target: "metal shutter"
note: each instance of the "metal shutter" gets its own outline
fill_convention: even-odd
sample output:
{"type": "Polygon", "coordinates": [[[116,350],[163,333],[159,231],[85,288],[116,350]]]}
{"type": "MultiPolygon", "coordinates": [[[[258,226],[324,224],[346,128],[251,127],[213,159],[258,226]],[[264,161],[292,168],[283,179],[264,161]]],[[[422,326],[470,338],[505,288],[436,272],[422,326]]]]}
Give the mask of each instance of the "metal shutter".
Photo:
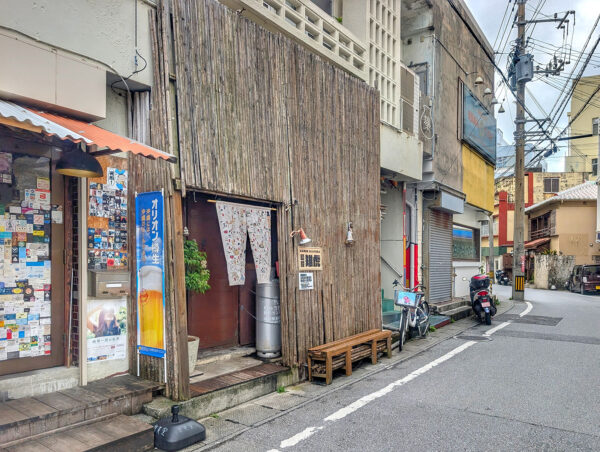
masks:
{"type": "Polygon", "coordinates": [[[440,302],[450,300],[452,295],[452,218],[451,214],[435,210],[430,210],[429,235],[429,278],[428,285],[430,302],[440,302]]]}

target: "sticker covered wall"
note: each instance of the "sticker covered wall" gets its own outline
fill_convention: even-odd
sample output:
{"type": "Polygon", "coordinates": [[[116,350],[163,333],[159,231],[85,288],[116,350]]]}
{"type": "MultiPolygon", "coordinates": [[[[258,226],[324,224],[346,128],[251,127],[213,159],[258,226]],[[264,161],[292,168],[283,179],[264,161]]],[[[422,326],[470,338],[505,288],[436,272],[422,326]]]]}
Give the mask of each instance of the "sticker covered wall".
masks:
{"type": "Polygon", "coordinates": [[[128,267],[128,258],[127,247],[128,243],[127,224],[127,181],[128,173],[127,169],[121,169],[107,166],[104,177],[91,180],[89,184],[89,198],[88,245],[88,265],[90,269],[99,270],[111,270],[124,269],[128,267]]]}
{"type": "Polygon", "coordinates": [[[49,158],[0,152],[0,360],[14,359],[47,355],[51,355],[51,218],[50,163],[49,158]]]}

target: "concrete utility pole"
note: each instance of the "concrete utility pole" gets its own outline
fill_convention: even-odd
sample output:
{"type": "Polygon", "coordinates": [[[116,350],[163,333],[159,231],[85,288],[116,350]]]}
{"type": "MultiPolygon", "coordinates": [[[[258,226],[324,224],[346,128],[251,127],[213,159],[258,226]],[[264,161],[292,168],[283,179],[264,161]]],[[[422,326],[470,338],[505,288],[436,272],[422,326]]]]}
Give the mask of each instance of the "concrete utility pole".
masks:
{"type": "MultiPolygon", "coordinates": [[[[512,294],[513,300],[520,301],[524,301],[524,291],[517,291],[516,282],[518,276],[524,276],[524,262],[525,257],[524,248],[524,159],[525,137],[524,131],[525,119],[525,112],[524,108],[525,96],[525,81],[517,80],[517,112],[515,122],[516,127],[515,136],[516,149],[515,162],[515,196],[514,219],[513,250],[513,275],[512,294]]],[[[519,56],[525,56],[525,10],[526,0],[517,0],[518,5],[517,18],[518,29],[517,52],[519,56]]]]}

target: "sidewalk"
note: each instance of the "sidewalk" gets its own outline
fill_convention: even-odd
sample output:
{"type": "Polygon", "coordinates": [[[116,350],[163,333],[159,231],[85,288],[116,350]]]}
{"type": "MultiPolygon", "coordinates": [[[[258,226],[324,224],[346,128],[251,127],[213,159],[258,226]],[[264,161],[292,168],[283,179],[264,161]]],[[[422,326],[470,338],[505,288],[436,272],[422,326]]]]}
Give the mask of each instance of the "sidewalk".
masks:
{"type": "MultiPolygon", "coordinates": [[[[470,317],[455,322],[428,334],[428,338],[411,340],[404,345],[404,349],[399,353],[395,349],[391,359],[382,358],[377,364],[373,365],[366,363],[353,370],[352,376],[337,376],[329,386],[307,382],[285,388],[285,392],[279,393],[275,392],[235,407],[199,420],[206,427],[207,437],[205,441],[183,450],[187,452],[209,450],[222,444],[246,431],[259,426],[287,413],[368,377],[376,373],[384,371],[390,367],[407,360],[444,341],[453,337],[478,324],[470,317]]],[[[501,303],[498,307],[497,315],[503,314],[513,308],[514,304],[511,300],[501,299],[501,303]]]]}

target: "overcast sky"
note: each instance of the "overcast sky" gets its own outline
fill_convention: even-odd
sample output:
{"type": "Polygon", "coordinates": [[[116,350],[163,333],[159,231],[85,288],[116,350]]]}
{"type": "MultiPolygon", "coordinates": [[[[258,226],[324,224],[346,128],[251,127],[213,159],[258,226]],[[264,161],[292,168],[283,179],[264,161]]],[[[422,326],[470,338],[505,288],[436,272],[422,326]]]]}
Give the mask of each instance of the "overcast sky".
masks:
{"type": "MultiPolygon", "coordinates": [[[[564,71],[557,77],[551,76],[542,80],[535,80],[527,84],[526,104],[532,113],[540,118],[546,117],[555,103],[577,60],[577,52],[581,51],[597,17],[600,13],[600,0],[528,0],[526,6],[526,18],[531,19],[535,11],[541,4],[537,18],[543,18],[543,15],[553,16],[555,12],[563,12],[569,9],[575,10],[575,25],[573,29],[572,19],[569,25],[569,36],[565,39],[568,44],[572,43],[571,64],[566,66],[564,71]],[[540,107],[535,104],[536,99],[540,107]]],[[[496,52],[504,52],[496,58],[498,66],[506,72],[506,55],[516,37],[516,26],[511,30],[510,39],[506,46],[508,31],[502,44],[498,35],[502,20],[509,0],[465,0],[469,8],[496,52]]],[[[533,40],[528,48],[529,52],[534,54],[535,63],[544,66],[550,59],[555,47],[563,46],[563,31],[556,29],[556,24],[548,23],[541,23],[528,29],[528,34],[533,40]]],[[[512,97],[496,75],[496,97],[503,103],[506,113],[497,115],[499,128],[503,131],[506,141],[513,144],[514,121],[516,106],[512,97]]],[[[600,44],[586,70],[585,75],[600,75],[600,44]]],[[[555,155],[548,159],[549,170],[562,170],[562,158],[555,155]]],[[[600,23],[591,39],[586,52],[589,51],[600,32],[600,23]]],[[[558,123],[556,134],[566,126],[567,122],[565,114],[558,123]]],[[[516,11],[515,2],[510,0],[509,13],[512,9],[510,21],[511,25],[516,11]]],[[[506,27],[505,19],[500,36],[506,27]]],[[[570,103],[564,111],[570,111],[570,103]]],[[[585,54],[581,60],[580,66],[585,59],[585,54]]],[[[558,154],[564,154],[565,148],[558,154]]],[[[580,70],[578,66],[574,74],[580,70]]]]}

